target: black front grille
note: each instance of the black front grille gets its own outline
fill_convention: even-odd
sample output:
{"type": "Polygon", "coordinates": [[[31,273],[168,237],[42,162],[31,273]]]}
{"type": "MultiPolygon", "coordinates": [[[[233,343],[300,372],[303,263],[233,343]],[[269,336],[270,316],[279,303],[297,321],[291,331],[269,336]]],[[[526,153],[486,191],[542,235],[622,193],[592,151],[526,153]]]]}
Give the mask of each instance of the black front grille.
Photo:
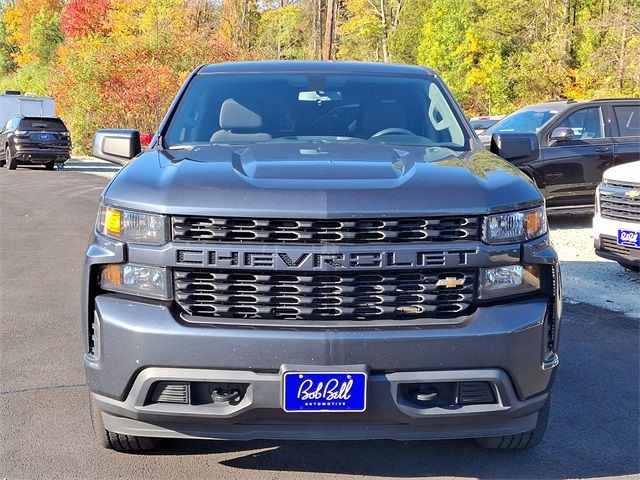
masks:
{"type": "Polygon", "coordinates": [[[602,217],[618,220],[631,221],[640,221],[640,189],[634,190],[630,188],[624,189],[620,188],[616,189],[608,189],[606,185],[600,188],[600,209],[602,217]]]}
{"type": "Polygon", "coordinates": [[[601,236],[600,239],[600,245],[602,250],[625,256],[630,256],[632,252],[631,249],[625,246],[617,244],[617,240],[615,237],[601,236]]]}
{"type": "Polygon", "coordinates": [[[479,217],[456,216],[428,218],[317,220],[229,218],[213,217],[175,216],[172,220],[173,239],[177,241],[202,242],[242,242],[255,243],[274,242],[315,244],[342,243],[443,242],[459,240],[477,240],[479,233],[479,217]]]}
{"type": "Polygon", "coordinates": [[[174,271],[174,290],[176,302],[189,315],[241,319],[309,320],[392,320],[428,317],[455,317],[470,306],[474,298],[476,275],[473,270],[425,270],[397,273],[309,273],[291,274],[267,272],[237,273],[195,269],[174,271]]]}

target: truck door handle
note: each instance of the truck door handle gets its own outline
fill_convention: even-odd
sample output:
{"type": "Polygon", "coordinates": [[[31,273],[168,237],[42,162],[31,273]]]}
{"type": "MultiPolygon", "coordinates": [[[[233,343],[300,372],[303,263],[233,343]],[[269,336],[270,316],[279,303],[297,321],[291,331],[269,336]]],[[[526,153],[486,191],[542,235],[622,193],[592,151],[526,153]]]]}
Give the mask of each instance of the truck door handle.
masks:
{"type": "Polygon", "coordinates": [[[609,147],[595,147],[594,150],[596,152],[606,152],[610,151],[611,148],[609,147]]]}

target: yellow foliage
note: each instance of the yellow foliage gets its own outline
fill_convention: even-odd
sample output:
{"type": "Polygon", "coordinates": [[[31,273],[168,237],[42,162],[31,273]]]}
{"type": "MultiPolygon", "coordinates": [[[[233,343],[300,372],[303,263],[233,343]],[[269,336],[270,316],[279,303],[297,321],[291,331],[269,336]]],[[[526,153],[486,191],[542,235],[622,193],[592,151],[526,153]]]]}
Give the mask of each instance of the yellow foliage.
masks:
{"type": "Polygon", "coordinates": [[[19,66],[24,66],[35,61],[36,59],[35,53],[28,48],[31,38],[32,21],[40,11],[44,10],[48,14],[53,15],[60,12],[63,6],[62,0],[17,0],[12,4],[4,5],[5,11],[2,20],[6,26],[7,32],[7,39],[9,43],[14,44],[18,47],[18,51],[15,56],[15,60],[19,66]]]}

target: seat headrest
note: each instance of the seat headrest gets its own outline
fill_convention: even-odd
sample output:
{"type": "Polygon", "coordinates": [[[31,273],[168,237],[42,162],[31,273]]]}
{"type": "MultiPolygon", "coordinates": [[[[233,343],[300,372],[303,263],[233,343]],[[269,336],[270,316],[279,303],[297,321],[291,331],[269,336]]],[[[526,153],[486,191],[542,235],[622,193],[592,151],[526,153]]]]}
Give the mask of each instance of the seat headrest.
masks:
{"type": "Polygon", "coordinates": [[[245,107],[233,99],[227,99],[221,105],[219,120],[220,128],[229,130],[232,129],[254,129],[262,126],[262,118],[260,115],[245,107]]]}

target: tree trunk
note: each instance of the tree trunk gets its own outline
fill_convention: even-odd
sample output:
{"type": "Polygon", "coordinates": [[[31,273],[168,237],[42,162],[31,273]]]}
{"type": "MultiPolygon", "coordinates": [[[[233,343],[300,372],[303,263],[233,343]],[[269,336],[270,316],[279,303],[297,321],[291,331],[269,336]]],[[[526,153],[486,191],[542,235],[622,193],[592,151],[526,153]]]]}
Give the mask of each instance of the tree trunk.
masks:
{"type": "Polygon", "coordinates": [[[383,61],[388,64],[389,61],[388,46],[387,41],[388,29],[387,18],[385,8],[385,0],[380,0],[380,14],[382,27],[381,36],[381,42],[383,57],[383,61]]]}
{"type": "Polygon", "coordinates": [[[337,4],[337,0],[327,0],[326,18],[322,54],[322,60],[331,60],[333,57],[333,44],[335,25],[335,13],[337,4]]]}
{"type": "Polygon", "coordinates": [[[628,29],[628,20],[631,13],[629,7],[629,2],[627,1],[624,8],[622,18],[623,25],[622,26],[622,31],[620,40],[620,44],[618,66],[616,74],[616,82],[619,90],[622,91],[624,86],[624,78],[625,60],[627,39],[628,29]]]}

